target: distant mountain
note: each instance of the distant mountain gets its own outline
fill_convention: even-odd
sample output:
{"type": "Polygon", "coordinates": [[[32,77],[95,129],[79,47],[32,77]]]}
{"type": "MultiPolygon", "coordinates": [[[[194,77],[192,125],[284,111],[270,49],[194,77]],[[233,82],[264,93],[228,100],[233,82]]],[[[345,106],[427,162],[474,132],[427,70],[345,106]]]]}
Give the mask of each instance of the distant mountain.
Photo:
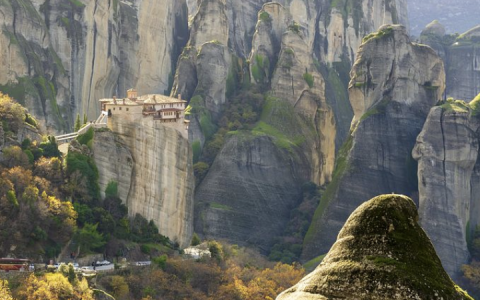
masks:
{"type": "Polygon", "coordinates": [[[410,21],[411,34],[418,36],[422,30],[427,24],[436,19],[440,21],[446,27],[447,33],[462,33],[475,26],[480,24],[478,17],[480,13],[480,0],[462,0],[458,1],[444,0],[408,0],[408,10],[410,21]]]}

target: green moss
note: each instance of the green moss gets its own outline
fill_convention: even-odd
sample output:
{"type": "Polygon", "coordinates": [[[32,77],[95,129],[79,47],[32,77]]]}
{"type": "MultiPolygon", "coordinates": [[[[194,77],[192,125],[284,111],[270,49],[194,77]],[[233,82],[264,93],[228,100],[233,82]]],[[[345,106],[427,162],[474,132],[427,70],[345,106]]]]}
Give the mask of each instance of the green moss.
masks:
{"type": "Polygon", "coordinates": [[[383,37],[388,37],[393,36],[393,27],[389,26],[385,28],[376,32],[370,34],[364,37],[362,41],[364,43],[368,42],[370,40],[379,39],[383,37]]]}
{"type": "Polygon", "coordinates": [[[254,62],[252,66],[252,75],[256,82],[259,83],[264,83],[266,80],[270,75],[270,63],[268,57],[264,57],[263,55],[257,54],[254,57],[254,62]]]}
{"type": "Polygon", "coordinates": [[[234,210],[232,208],[232,207],[225,205],[214,202],[210,202],[209,204],[211,208],[230,211],[234,210]]]}
{"type": "Polygon", "coordinates": [[[479,93],[469,104],[469,105],[472,110],[472,116],[476,117],[480,116],[480,95],[479,93]]]}
{"type": "Polygon", "coordinates": [[[313,88],[314,83],[314,79],[313,75],[307,72],[303,74],[303,78],[310,88],[313,88]]]}
{"type": "Polygon", "coordinates": [[[78,0],[67,0],[75,7],[81,9],[82,9],[86,6],[83,3],[78,0]]]}
{"type": "Polygon", "coordinates": [[[384,113],[387,105],[388,105],[389,101],[387,100],[383,100],[371,108],[361,117],[360,121],[362,121],[370,117],[370,116],[382,113],[384,113]]]}
{"type": "Polygon", "coordinates": [[[295,55],[295,53],[293,49],[289,47],[285,48],[284,49],[284,53],[291,55],[295,55]]]}
{"type": "Polygon", "coordinates": [[[289,138],[280,131],[274,127],[266,123],[261,121],[252,129],[252,134],[256,136],[262,136],[264,135],[272,137],[275,144],[279,148],[287,150],[291,152],[293,151],[293,147],[297,147],[301,145],[305,141],[303,137],[300,136],[293,140],[289,138]]]}
{"type": "Polygon", "coordinates": [[[198,162],[201,154],[201,145],[200,141],[194,141],[192,144],[193,158],[193,162],[194,164],[198,162]]]}
{"type": "Polygon", "coordinates": [[[450,98],[445,101],[442,101],[440,107],[446,111],[449,112],[469,113],[470,109],[469,104],[462,100],[455,100],[452,98],[450,98]]]}
{"type": "Polygon", "coordinates": [[[271,22],[271,18],[269,13],[265,11],[262,11],[259,15],[259,20],[263,21],[264,22],[271,22]]]}
{"type": "Polygon", "coordinates": [[[59,20],[61,20],[61,24],[63,24],[63,26],[68,28],[70,26],[70,22],[69,18],[63,17],[59,20]]]}
{"type": "Polygon", "coordinates": [[[362,88],[366,86],[366,83],[364,82],[355,82],[354,87],[357,88],[362,88]]]}
{"type": "Polygon", "coordinates": [[[212,122],[210,113],[205,107],[204,100],[200,95],[196,95],[190,100],[190,104],[187,108],[188,115],[195,115],[195,116],[199,122],[201,129],[203,134],[207,140],[211,138],[216,131],[216,127],[212,122]]]}
{"type": "Polygon", "coordinates": [[[288,30],[289,30],[295,33],[299,34],[300,33],[301,25],[294,21],[293,23],[288,26],[288,30]]]}

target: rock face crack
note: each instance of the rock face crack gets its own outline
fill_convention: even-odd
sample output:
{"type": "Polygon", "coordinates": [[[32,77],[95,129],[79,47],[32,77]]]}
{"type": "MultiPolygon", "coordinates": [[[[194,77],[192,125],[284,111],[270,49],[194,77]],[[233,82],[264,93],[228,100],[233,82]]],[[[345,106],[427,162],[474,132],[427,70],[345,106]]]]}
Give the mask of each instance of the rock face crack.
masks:
{"type": "MultiPolygon", "coordinates": [[[[93,50],[92,56],[91,69],[89,90],[88,99],[90,100],[92,91],[94,74],[95,74],[95,64],[96,54],[97,34],[97,23],[95,19],[95,15],[97,10],[97,1],[94,1],[93,18],[94,22],[93,27],[93,43],[92,52],[93,50]]],[[[90,111],[89,106],[90,108],[90,103],[91,101],[88,101],[86,111],[90,111]]]]}

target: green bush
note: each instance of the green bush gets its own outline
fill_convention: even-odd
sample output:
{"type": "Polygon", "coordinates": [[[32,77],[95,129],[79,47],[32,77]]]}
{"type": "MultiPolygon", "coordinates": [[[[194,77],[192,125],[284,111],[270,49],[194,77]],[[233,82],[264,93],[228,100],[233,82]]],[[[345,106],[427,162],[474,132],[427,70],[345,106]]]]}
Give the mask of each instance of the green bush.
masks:
{"type": "Polygon", "coordinates": [[[110,181],[107,186],[105,190],[105,198],[114,197],[118,197],[118,183],[115,181],[110,181]]]}
{"type": "Polygon", "coordinates": [[[66,161],[67,167],[67,173],[70,177],[76,170],[85,178],[87,182],[87,186],[88,194],[94,199],[99,199],[100,197],[98,182],[98,171],[93,158],[90,157],[81,153],[75,152],[70,151],[67,155],[66,161]]]}
{"type": "Polygon", "coordinates": [[[26,123],[36,128],[38,128],[38,123],[35,118],[31,115],[27,113],[25,115],[25,123],[26,123]]]}
{"type": "Polygon", "coordinates": [[[201,242],[200,238],[199,237],[196,233],[194,233],[192,238],[191,245],[192,246],[196,246],[200,244],[201,242]]]}
{"type": "Polygon", "coordinates": [[[99,233],[97,229],[98,224],[93,224],[85,223],[85,226],[76,234],[75,239],[82,250],[86,252],[89,252],[93,250],[99,251],[106,243],[103,234],[99,233]]]}
{"type": "Polygon", "coordinates": [[[46,158],[55,157],[61,157],[61,153],[58,148],[58,146],[56,142],[55,137],[51,136],[49,136],[43,139],[45,140],[40,144],[39,148],[43,150],[43,154],[46,158]]]}
{"type": "Polygon", "coordinates": [[[167,255],[164,254],[164,255],[159,256],[152,259],[152,262],[156,264],[156,265],[162,269],[165,269],[167,260],[167,255]]]}
{"type": "Polygon", "coordinates": [[[93,140],[94,135],[94,131],[93,127],[90,127],[84,134],[78,135],[77,140],[80,144],[85,145],[89,145],[89,142],[93,140]]]}

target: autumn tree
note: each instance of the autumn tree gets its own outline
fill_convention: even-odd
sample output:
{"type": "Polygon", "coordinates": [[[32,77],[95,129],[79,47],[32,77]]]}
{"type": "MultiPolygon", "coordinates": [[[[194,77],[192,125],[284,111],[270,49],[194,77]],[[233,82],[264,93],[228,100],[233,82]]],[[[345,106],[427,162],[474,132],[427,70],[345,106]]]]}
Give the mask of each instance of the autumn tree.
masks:
{"type": "Polygon", "coordinates": [[[24,122],[25,118],[25,114],[26,110],[19,104],[7,95],[0,93],[0,119],[2,122],[3,127],[6,132],[12,132],[17,133],[20,128],[24,122]]]}
{"type": "Polygon", "coordinates": [[[13,300],[13,298],[8,285],[8,281],[0,279],[0,300],[13,300]]]}

